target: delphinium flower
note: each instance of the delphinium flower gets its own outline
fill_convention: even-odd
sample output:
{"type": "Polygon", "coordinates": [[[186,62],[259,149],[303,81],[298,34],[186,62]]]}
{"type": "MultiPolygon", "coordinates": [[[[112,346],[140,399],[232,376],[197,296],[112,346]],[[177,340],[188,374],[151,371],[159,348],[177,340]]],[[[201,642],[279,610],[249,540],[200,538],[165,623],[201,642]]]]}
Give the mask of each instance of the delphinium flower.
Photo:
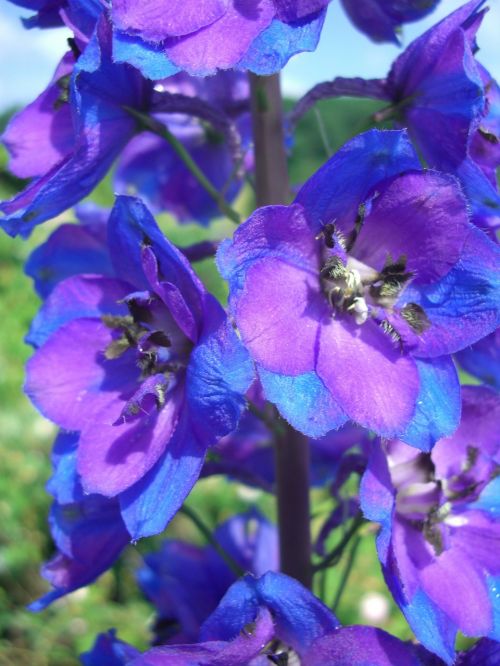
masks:
{"type": "Polygon", "coordinates": [[[492,386],[500,391],[500,329],[497,330],[476,343],[470,347],[464,349],[456,354],[456,358],[461,367],[470,374],[478,378],[483,382],[492,386]]]}
{"type": "MultiPolygon", "coordinates": [[[[232,585],[215,611],[201,627],[202,641],[196,644],[174,645],[154,648],[141,655],[130,646],[118,639],[113,631],[98,637],[91,651],[81,656],[84,666],[232,666],[267,666],[271,664],[300,664],[311,666],[444,666],[444,662],[421,646],[403,642],[382,630],[366,626],[339,627],[338,622],[329,609],[297,582],[281,574],[269,573],[259,578],[246,577],[232,585]]],[[[462,666],[496,666],[500,648],[497,642],[482,639],[469,651],[458,654],[456,664],[462,666]]]]}
{"type": "MultiPolygon", "coordinates": [[[[235,121],[244,134],[244,147],[248,148],[249,135],[248,118],[243,116],[247,89],[237,75],[228,73],[200,84],[181,78],[155,86],[131,66],[114,62],[111,51],[112,39],[110,26],[104,14],[98,22],[95,32],[79,57],[71,51],[64,56],[49,87],[31,104],[12,118],[2,138],[11,156],[9,168],[16,176],[33,179],[23,191],[10,200],[0,203],[0,224],[11,235],[28,235],[34,226],[63,212],[89,194],[105,175],[117,157],[138,132],[144,128],[130,112],[155,116],[151,120],[160,130],[174,118],[173,130],[212,180],[216,188],[229,187],[224,194],[232,199],[238,192],[245,167],[250,167],[249,156],[244,163],[240,136],[235,121]],[[186,114],[209,118],[204,127],[199,120],[187,120],[186,114]],[[200,93],[200,100],[193,93],[193,88],[200,93]],[[183,112],[183,118],[174,115],[183,112]]],[[[144,194],[160,209],[174,210],[181,218],[192,217],[205,221],[217,210],[201,187],[166,143],[148,133],[138,139],[124,156],[118,174],[119,190],[128,192],[130,187],[144,194]],[[145,159],[148,163],[147,186],[138,168],[143,169],[145,159]]]]}
{"type": "MultiPolygon", "coordinates": [[[[223,192],[226,200],[232,202],[240,190],[245,172],[251,170],[252,160],[250,148],[251,128],[249,109],[249,87],[247,77],[241,73],[226,71],[205,79],[192,77],[182,73],[165,80],[160,85],[163,93],[180,94],[206,101],[236,123],[239,131],[240,164],[235,164],[235,156],[224,135],[206,123],[184,114],[155,114],[155,119],[163,123],[182,143],[194,161],[207,176],[216,190],[223,192]]],[[[220,214],[216,203],[164,139],[150,132],[143,132],[133,139],[120,156],[114,180],[116,191],[123,194],[138,193],[153,212],[168,211],[181,221],[191,221],[207,223],[220,214]]]]}
{"type": "Polygon", "coordinates": [[[406,128],[427,166],[453,174],[459,178],[468,196],[473,213],[473,221],[483,229],[490,230],[500,225],[500,197],[494,171],[500,164],[500,95],[498,85],[490,73],[477,61],[475,37],[487,9],[480,9],[485,0],[471,0],[414,40],[396,60],[386,80],[338,79],[316,85],[298,104],[292,115],[294,122],[318,99],[335,96],[373,97],[391,103],[386,108],[375,114],[375,120],[389,122],[396,126],[406,128]]]}
{"type": "MultiPolygon", "coordinates": [[[[144,565],[137,573],[139,585],[146,596],[155,605],[157,616],[154,627],[156,645],[171,643],[189,643],[198,641],[201,625],[215,609],[228,589],[237,579],[237,575],[213,545],[201,547],[178,540],[164,540],[159,551],[147,554],[144,558],[144,565]]],[[[242,514],[234,516],[219,526],[212,535],[219,546],[243,572],[248,572],[258,577],[269,571],[277,571],[279,566],[277,529],[255,509],[242,514]]]]}
{"type": "Polygon", "coordinates": [[[310,51],[316,48],[329,0],[208,0],[201,5],[193,0],[153,0],[143,1],[115,0],[111,7],[111,18],[115,29],[114,56],[118,61],[131,63],[153,80],[162,79],[182,70],[194,75],[206,76],[220,69],[249,70],[258,74],[271,74],[280,70],[291,56],[302,51],[310,51]]]}
{"type": "Polygon", "coordinates": [[[383,42],[388,41],[399,44],[398,33],[403,23],[419,20],[433,11],[438,4],[439,0],[385,0],[365,0],[361,2],[357,0],[342,0],[343,7],[354,25],[376,42],[383,42]]]}
{"type": "Polygon", "coordinates": [[[161,531],[180,506],[199,476],[207,448],[235,428],[245,404],[244,395],[254,375],[247,355],[218,302],[208,294],[182,254],[163,236],[147,209],[136,199],[119,197],[108,222],[108,246],[115,277],[88,274],[70,277],[55,286],[34,322],[28,338],[38,349],[28,364],[26,391],[40,411],[63,429],[78,432],[77,469],[85,492],[118,498],[124,522],[133,540],[161,531]]]}
{"type": "Polygon", "coordinates": [[[219,247],[218,262],[222,274],[230,283],[230,309],[245,344],[255,363],[266,397],[297,430],[316,438],[351,420],[386,437],[398,437],[425,450],[457,427],[460,410],[460,392],[456,372],[450,355],[496,329],[499,316],[498,247],[469,221],[468,205],[453,177],[431,171],[423,171],[405,132],[372,130],[350,141],[304,184],[292,205],[260,208],[237,230],[232,241],[226,241],[219,247]]]}
{"type": "Polygon", "coordinates": [[[455,173],[460,179],[470,199],[476,222],[483,227],[500,225],[500,200],[496,180],[491,175],[500,162],[499,139],[500,135],[498,86],[491,75],[475,59],[475,36],[484,16],[483,0],[473,0],[454,12],[414,41],[394,63],[388,76],[385,89],[395,108],[397,121],[407,127],[427,164],[434,168],[455,173]]]}
{"type": "Polygon", "coordinates": [[[498,429],[500,414],[500,397],[491,389],[483,387],[463,387],[462,422],[455,434],[439,441],[430,454],[421,453],[397,440],[375,446],[368,468],[361,485],[361,504],[366,517],[382,524],[377,547],[386,581],[418,640],[448,663],[453,663],[455,638],[458,630],[469,636],[486,636],[500,641],[499,611],[500,562],[498,556],[500,545],[500,524],[498,515],[500,456],[498,429]]]}
{"type": "Polygon", "coordinates": [[[52,586],[51,590],[29,606],[32,611],[40,611],[57,599],[93,582],[100,575],[110,568],[130,541],[130,535],[121,516],[119,501],[115,498],[107,498],[97,494],[85,494],[76,471],[76,454],[78,442],[78,435],[74,433],[60,433],[55,441],[52,457],[54,472],[47,485],[47,489],[54,499],[49,516],[49,525],[57,550],[56,554],[42,567],[42,575],[52,586]]]}

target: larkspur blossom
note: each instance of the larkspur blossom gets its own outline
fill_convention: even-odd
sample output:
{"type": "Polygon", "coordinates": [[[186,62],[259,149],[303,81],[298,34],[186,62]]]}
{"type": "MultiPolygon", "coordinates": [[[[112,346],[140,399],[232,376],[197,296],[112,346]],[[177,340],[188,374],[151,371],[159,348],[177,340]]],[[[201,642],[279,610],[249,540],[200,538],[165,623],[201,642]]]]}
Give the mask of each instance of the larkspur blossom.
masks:
{"type": "Polygon", "coordinates": [[[258,74],[271,74],[281,69],[291,56],[298,52],[315,50],[329,0],[236,0],[209,0],[201,5],[193,0],[151,0],[145,1],[114,0],[111,10],[111,17],[115,30],[113,51],[116,61],[132,63],[148,77],[155,80],[162,79],[182,70],[194,75],[206,76],[220,69],[250,70],[258,74]]]}
{"type": "Polygon", "coordinates": [[[200,473],[207,447],[235,428],[244,405],[244,394],[253,378],[252,367],[221,306],[205,290],[182,254],[164,238],[148,210],[137,200],[121,196],[116,203],[108,224],[108,247],[115,274],[113,278],[86,274],[63,279],[52,291],[33,324],[29,338],[38,350],[29,362],[26,391],[42,413],[66,430],[78,432],[78,469],[85,492],[119,498],[122,516],[133,539],[161,531],[182,503],[200,473]]]}
{"type": "Polygon", "coordinates": [[[78,59],[72,51],[65,55],[47,89],[31,104],[12,118],[2,138],[11,156],[9,168],[16,176],[33,179],[23,191],[10,200],[0,203],[0,223],[8,234],[27,236],[35,226],[63,212],[89,194],[103,178],[117,157],[121,155],[116,178],[117,190],[122,193],[139,193],[158,210],[169,210],[180,217],[206,222],[217,210],[213,201],[165,141],[150,133],[138,133],[143,129],[128,110],[152,115],[159,128],[167,126],[186,147],[216,188],[225,188],[225,196],[232,200],[239,191],[245,171],[252,164],[249,146],[248,88],[240,75],[228,72],[203,82],[195,81],[184,75],[155,86],[129,65],[115,63],[111,53],[111,27],[103,15],[90,41],[78,59]],[[204,124],[200,116],[209,120],[204,124]]]}
{"type": "Polygon", "coordinates": [[[466,202],[453,177],[420,169],[419,162],[404,132],[372,130],[350,141],[305,183],[291,206],[271,206],[259,209],[218,250],[218,265],[230,288],[230,307],[244,343],[255,362],[265,395],[295,428],[315,438],[351,420],[382,435],[400,438],[425,450],[457,427],[460,409],[460,394],[457,376],[450,354],[477,340],[498,326],[500,291],[495,267],[500,249],[469,221],[466,202]]]}
{"type": "MultiPolygon", "coordinates": [[[[240,190],[243,182],[242,176],[252,168],[252,156],[250,148],[251,132],[250,106],[248,81],[244,74],[227,71],[204,79],[191,77],[182,73],[165,80],[161,85],[161,93],[181,94],[206,101],[235,122],[239,131],[240,151],[240,164],[235,164],[235,157],[223,134],[195,118],[182,114],[155,114],[155,119],[163,122],[187,149],[194,162],[206,173],[213,186],[224,193],[226,201],[232,202],[240,190]]],[[[123,194],[138,194],[153,212],[168,211],[181,221],[193,221],[206,224],[220,214],[217,204],[201,185],[171,147],[160,137],[149,132],[143,132],[132,140],[120,156],[114,180],[116,191],[123,194]]]]}
{"type": "MultiPolygon", "coordinates": [[[[155,645],[171,643],[192,643],[198,640],[201,625],[215,609],[228,589],[238,578],[213,546],[200,547],[177,540],[167,540],[162,543],[160,551],[145,555],[144,563],[137,575],[139,584],[145,595],[155,606],[157,613],[155,625],[155,645]]],[[[243,571],[259,577],[269,571],[277,571],[279,567],[278,536],[276,528],[255,509],[242,514],[234,516],[220,525],[214,532],[214,538],[219,545],[243,571]]]]}
{"type": "Polygon", "coordinates": [[[500,413],[500,398],[493,390],[482,387],[464,387],[461,425],[453,435],[439,441],[430,454],[421,453],[397,440],[374,447],[371,459],[361,485],[361,504],[366,517],[380,523],[382,528],[377,540],[377,548],[387,583],[418,640],[448,663],[453,663],[455,638],[458,630],[469,636],[486,636],[500,641],[500,564],[498,558],[500,539],[500,525],[498,514],[500,451],[498,428],[500,413]]]}

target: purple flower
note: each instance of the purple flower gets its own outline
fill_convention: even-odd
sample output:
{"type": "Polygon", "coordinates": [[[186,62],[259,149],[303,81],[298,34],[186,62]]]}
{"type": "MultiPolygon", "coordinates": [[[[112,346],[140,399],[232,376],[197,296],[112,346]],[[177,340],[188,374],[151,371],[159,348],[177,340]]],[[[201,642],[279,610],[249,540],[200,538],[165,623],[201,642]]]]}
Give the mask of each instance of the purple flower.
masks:
{"type": "Polygon", "coordinates": [[[156,80],[162,79],[182,70],[194,75],[205,76],[222,69],[248,70],[264,75],[279,71],[294,53],[315,50],[329,0],[207,0],[202,5],[194,0],[151,0],[139,2],[116,0],[112,3],[111,16],[115,30],[114,56],[118,62],[128,62],[142,71],[146,77],[156,80]]]}
{"type": "MultiPolygon", "coordinates": [[[[339,627],[316,641],[312,649],[303,656],[301,663],[306,666],[382,666],[443,666],[444,662],[420,646],[404,643],[382,630],[366,626],[339,627]]],[[[280,663],[286,653],[271,654],[266,650],[249,662],[237,661],[242,656],[230,651],[230,643],[208,643],[198,646],[178,646],[140,656],[136,650],[116,638],[114,632],[98,636],[92,651],[81,656],[84,666],[123,666],[127,664],[138,666],[189,666],[200,665],[199,660],[193,663],[193,659],[202,659],[203,666],[267,666],[271,663],[280,663]]],[[[499,642],[482,639],[468,651],[458,654],[456,666],[497,666],[500,650],[499,642]]],[[[255,640],[251,642],[253,631],[244,630],[241,637],[234,639],[236,646],[244,648],[243,659],[257,653],[259,643],[267,637],[266,630],[270,627],[263,612],[257,621],[259,632],[255,640]]]]}
{"type": "Polygon", "coordinates": [[[312,437],[319,437],[351,420],[386,437],[398,437],[425,450],[457,427],[460,409],[459,385],[450,354],[481,338],[499,325],[498,247],[469,222],[466,202],[453,177],[421,169],[405,132],[372,130],[350,141],[303,186],[292,206],[271,206],[257,210],[218,251],[218,265],[230,285],[230,307],[244,343],[255,362],[265,395],[295,428],[312,437]]]}
{"type": "Polygon", "coordinates": [[[115,159],[136,131],[136,122],[123,107],[145,108],[152,89],[135,70],[128,66],[115,64],[112,60],[109,27],[105,20],[101,20],[93,37],[75,65],[73,54],[66,54],[58,68],[53,81],[40,97],[13,118],[6,129],[3,140],[13,157],[10,167],[15,175],[34,178],[26,188],[12,199],[1,203],[0,210],[4,215],[0,222],[8,234],[27,236],[36,225],[59,214],[89,194],[104,176],[115,159]]]}
{"type": "Polygon", "coordinates": [[[282,574],[269,572],[258,579],[248,575],[238,581],[231,586],[218,606],[202,626],[199,644],[159,647],[147,652],[132,663],[136,666],[151,666],[200,664],[225,666],[247,666],[251,664],[268,664],[288,654],[290,661],[294,655],[305,656],[304,664],[308,663],[307,656],[319,640],[338,626],[338,621],[327,607],[296,581],[282,574]]]}
{"type": "Polygon", "coordinates": [[[495,332],[487,336],[470,347],[461,351],[456,354],[456,358],[462,368],[475,377],[499,390],[500,390],[500,328],[495,332]]]}
{"type": "Polygon", "coordinates": [[[76,454],[78,439],[76,434],[60,433],[55,442],[52,458],[54,473],[47,486],[48,491],[54,499],[49,518],[51,533],[57,548],[57,554],[42,567],[42,576],[52,585],[53,589],[30,605],[30,610],[38,612],[57,599],[92,582],[110,567],[119,556],[131,539],[121,516],[119,502],[96,494],[84,494],[76,470],[76,454]]]}
{"type": "MultiPolygon", "coordinates": [[[[236,576],[221,556],[212,546],[200,547],[180,541],[167,540],[162,543],[160,551],[145,556],[145,566],[138,571],[139,584],[145,594],[156,607],[158,616],[155,626],[156,644],[197,642],[202,624],[215,609],[228,589],[236,580],[236,576]]],[[[277,571],[279,566],[277,529],[257,511],[250,511],[244,514],[233,517],[215,529],[214,537],[219,544],[244,571],[260,576],[269,571],[277,571]]]]}
{"type": "Polygon", "coordinates": [[[500,442],[498,438],[498,425],[500,414],[500,397],[490,389],[479,387],[463,387],[462,422],[455,434],[438,442],[430,454],[419,453],[398,440],[374,447],[371,459],[361,486],[361,504],[366,517],[380,523],[382,528],[377,540],[377,547],[386,580],[395,598],[419,641],[447,662],[453,663],[455,638],[458,630],[469,636],[486,636],[500,641],[499,605],[500,569],[498,554],[500,543],[499,499],[500,442]]]}
{"type": "MultiPolygon", "coordinates": [[[[196,119],[183,114],[155,114],[155,118],[164,124],[184,145],[195,162],[207,176],[218,191],[222,191],[228,201],[234,200],[241,188],[245,171],[249,171],[252,166],[252,156],[250,151],[251,129],[249,110],[249,86],[245,75],[233,72],[221,72],[214,77],[202,79],[180,74],[162,82],[162,91],[175,95],[179,93],[207,101],[222,113],[236,121],[243,146],[239,146],[241,165],[235,173],[235,156],[224,135],[196,119]]],[[[115,187],[118,193],[129,194],[133,191],[140,195],[154,212],[170,211],[181,221],[194,221],[206,223],[221,214],[216,203],[200,184],[174,151],[163,139],[153,133],[142,133],[131,141],[120,157],[115,177],[115,187]]]]}
{"type": "Polygon", "coordinates": [[[205,290],[182,254],[164,237],[146,208],[137,200],[119,196],[108,223],[108,246],[115,277],[87,274],[64,279],[52,291],[33,324],[29,340],[39,348],[29,362],[26,391],[41,412],[66,430],[79,432],[77,467],[85,492],[118,498],[126,527],[134,539],[161,531],[182,503],[199,476],[207,447],[235,428],[245,403],[244,394],[253,378],[252,367],[221,306],[205,290]]]}
{"type": "Polygon", "coordinates": [[[400,44],[397,34],[400,30],[402,24],[418,20],[433,11],[440,0],[365,0],[361,3],[357,0],[341,0],[344,8],[350,19],[356,27],[376,42],[384,42],[388,41],[400,44]]]}
{"type": "MultiPolygon", "coordinates": [[[[68,53],[61,62],[50,85],[34,102],[13,117],[2,138],[11,156],[10,169],[16,176],[33,179],[25,189],[11,200],[0,203],[0,223],[9,234],[27,236],[36,225],[59,214],[88,195],[102,179],[116,158],[140,130],[127,108],[153,115],[156,121],[167,125],[186,147],[203,171],[207,172],[214,185],[232,199],[238,194],[245,169],[251,168],[252,160],[249,150],[250,138],[249,116],[245,112],[248,102],[248,88],[237,73],[224,73],[208,82],[200,82],[185,75],[155,87],[129,65],[114,63],[111,52],[111,32],[106,17],[102,16],[90,41],[76,62],[73,53],[68,53]]],[[[165,141],[147,132],[137,137],[122,156],[117,175],[118,189],[122,192],[139,191],[158,210],[171,210],[182,219],[194,218],[204,222],[217,213],[215,204],[165,141]]]]}
{"type": "Polygon", "coordinates": [[[484,228],[500,225],[500,200],[494,170],[500,163],[499,136],[499,97],[498,86],[491,76],[475,59],[475,36],[486,10],[479,10],[484,0],[471,0],[414,41],[393,64],[386,83],[386,93],[395,106],[398,122],[406,126],[428,165],[434,168],[455,174],[459,177],[472,204],[475,223],[484,228]]]}

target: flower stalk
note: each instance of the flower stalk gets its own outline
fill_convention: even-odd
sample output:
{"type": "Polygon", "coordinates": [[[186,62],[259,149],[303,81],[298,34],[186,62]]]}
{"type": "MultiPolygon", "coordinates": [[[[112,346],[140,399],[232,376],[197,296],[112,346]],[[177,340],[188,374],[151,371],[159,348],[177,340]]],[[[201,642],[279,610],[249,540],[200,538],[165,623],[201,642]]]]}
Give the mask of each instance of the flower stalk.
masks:
{"type": "MultiPolygon", "coordinates": [[[[312,585],[309,489],[309,450],[307,438],[287,424],[282,433],[277,433],[275,437],[275,455],[281,571],[295,578],[308,587],[312,585]]],[[[263,77],[250,74],[252,105],[252,117],[255,155],[255,173],[257,206],[284,204],[288,202],[290,194],[287,163],[284,142],[283,114],[279,75],[263,77]]]]}

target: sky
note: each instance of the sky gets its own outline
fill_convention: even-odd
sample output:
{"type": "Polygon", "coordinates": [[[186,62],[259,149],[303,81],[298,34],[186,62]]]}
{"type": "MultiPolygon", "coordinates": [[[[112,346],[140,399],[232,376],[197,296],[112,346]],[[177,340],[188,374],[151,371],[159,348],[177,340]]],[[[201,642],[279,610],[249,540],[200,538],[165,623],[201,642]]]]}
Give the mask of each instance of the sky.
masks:
{"type": "MultiPolygon", "coordinates": [[[[380,78],[386,75],[391,63],[401,50],[397,46],[385,44],[374,44],[351,25],[342,10],[339,0],[332,0],[317,51],[313,53],[300,54],[291,59],[283,72],[283,88],[286,95],[300,96],[316,83],[339,76],[360,76],[366,78],[380,78]]],[[[49,81],[58,61],[67,49],[66,39],[70,33],[64,28],[45,30],[25,30],[20,21],[20,16],[29,16],[31,12],[11,4],[6,0],[0,0],[0,111],[28,103],[40,93],[49,81]]],[[[488,0],[490,10],[479,32],[478,39],[480,50],[478,58],[496,78],[500,80],[500,0],[488,0]]],[[[462,4],[464,0],[442,0],[436,10],[424,20],[405,26],[402,41],[404,46],[436,22],[462,4]]]]}

